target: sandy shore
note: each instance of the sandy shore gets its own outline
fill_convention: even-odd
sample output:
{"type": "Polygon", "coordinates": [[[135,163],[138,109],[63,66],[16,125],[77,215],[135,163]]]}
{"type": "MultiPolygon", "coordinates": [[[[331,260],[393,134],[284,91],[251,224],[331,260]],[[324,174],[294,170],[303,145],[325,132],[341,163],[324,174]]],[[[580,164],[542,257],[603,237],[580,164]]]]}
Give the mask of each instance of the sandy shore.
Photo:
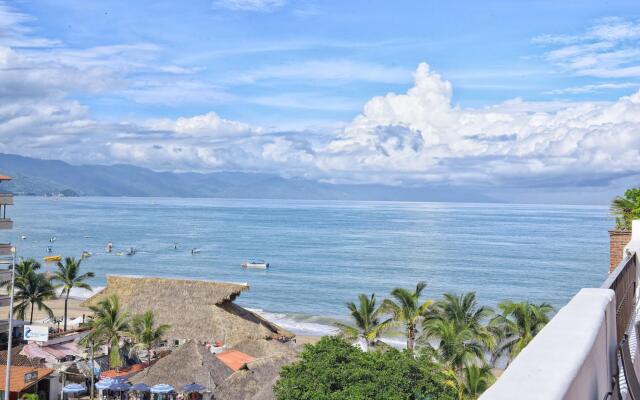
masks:
{"type": "MultiPolygon", "coordinates": [[[[70,298],[68,304],[68,321],[76,318],[84,316],[82,315],[89,316],[91,313],[88,308],[80,306],[81,300],[70,298]]],[[[48,300],[46,303],[53,311],[55,317],[60,318],[64,315],[64,299],[48,300]]],[[[34,311],[34,323],[39,322],[49,317],[44,310],[38,310],[37,307],[34,311]]],[[[0,307],[0,315],[4,316],[8,315],[9,307],[5,306],[6,307],[0,307]]],[[[27,310],[27,315],[25,316],[28,320],[29,315],[27,310]]]]}

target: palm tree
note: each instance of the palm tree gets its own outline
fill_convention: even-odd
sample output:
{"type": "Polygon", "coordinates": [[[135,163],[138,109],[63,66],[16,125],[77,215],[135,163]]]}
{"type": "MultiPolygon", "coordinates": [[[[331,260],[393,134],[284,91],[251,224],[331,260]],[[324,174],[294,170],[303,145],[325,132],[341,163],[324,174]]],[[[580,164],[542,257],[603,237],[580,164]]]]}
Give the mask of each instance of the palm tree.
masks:
{"type": "Polygon", "coordinates": [[[504,301],[499,304],[500,314],[494,317],[491,321],[491,326],[499,341],[499,343],[494,354],[494,360],[503,355],[508,355],[511,360],[534,338],[550,320],[550,315],[553,311],[553,307],[549,303],[533,304],[527,301],[521,302],[504,301]]]}
{"type": "Polygon", "coordinates": [[[346,304],[351,313],[351,316],[355,323],[355,327],[341,323],[336,323],[336,325],[341,331],[340,335],[345,339],[354,341],[360,338],[365,340],[367,347],[375,345],[382,333],[390,328],[393,322],[391,318],[381,321],[380,318],[384,311],[381,307],[376,308],[376,301],[375,294],[371,294],[368,298],[366,294],[360,294],[358,307],[353,301],[346,304]]]}
{"type": "Polygon", "coordinates": [[[57,263],[58,270],[54,272],[52,280],[58,282],[57,288],[62,288],[61,295],[65,296],[64,306],[63,325],[63,330],[66,331],[67,329],[68,301],[72,288],[80,288],[88,290],[92,289],[90,285],[84,281],[95,276],[94,272],[88,272],[80,275],[80,267],[81,261],[71,257],[67,257],[64,264],[60,262],[57,263]]]}
{"type": "MultiPolygon", "coordinates": [[[[15,279],[21,279],[19,278],[25,276],[31,271],[35,271],[40,270],[41,266],[36,260],[32,259],[22,259],[19,263],[15,265],[15,279]]],[[[0,288],[5,287],[7,288],[7,291],[10,291],[11,279],[0,282],[0,288]]]]}
{"type": "MultiPolygon", "coordinates": [[[[30,306],[30,316],[29,323],[33,322],[34,307],[37,306],[39,310],[45,310],[50,318],[54,317],[53,311],[45,304],[45,301],[55,298],[55,290],[49,279],[43,273],[38,273],[33,269],[27,268],[20,272],[20,276],[16,276],[14,287],[15,289],[14,299],[16,303],[14,306],[13,311],[17,313],[18,318],[25,320],[26,311],[30,306]]],[[[16,265],[16,272],[18,272],[18,268],[16,265]]]]}
{"type": "Polygon", "coordinates": [[[625,191],[624,196],[618,196],[612,201],[610,210],[612,215],[616,218],[616,228],[622,230],[630,230],[632,220],[640,218],[640,188],[633,188],[625,191]]]}
{"type": "Polygon", "coordinates": [[[151,350],[162,338],[170,326],[166,324],[161,324],[156,326],[153,312],[149,310],[144,313],[145,314],[135,316],[130,323],[130,334],[135,343],[134,348],[144,348],[147,352],[147,365],[150,365],[151,361],[151,350]]]}
{"type": "Polygon", "coordinates": [[[449,293],[443,295],[443,299],[436,302],[426,315],[423,323],[425,338],[438,341],[438,347],[434,350],[441,360],[459,372],[467,365],[474,365],[478,362],[483,360],[485,350],[491,350],[495,344],[495,338],[492,331],[485,324],[493,314],[493,310],[489,307],[483,306],[478,306],[475,293],[471,292],[459,296],[449,293]]]}
{"type": "Polygon", "coordinates": [[[461,373],[457,373],[455,370],[447,369],[444,370],[444,384],[454,390],[457,394],[458,400],[475,400],[495,382],[495,378],[488,366],[484,365],[479,366],[475,365],[470,365],[463,368],[461,373]]]}
{"type": "MultiPolygon", "coordinates": [[[[472,365],[483,359],[485,347],[477,338],[474,331],[465,325],[459,325],[450,320],[433,319],[424,322],[423,340],[437,340],[437,346],[433,350],[439,360],[457,372],[460,372],[465,365],[472,365]]],[[[428,341],[425,346],[430,347],[431,345],[428,341]]]]}
{"type": "Polygon", "coordinates": [[[407,341],[406,344],[407,350],[412,354],[418,331],[418,323],[425,314],[432,301],[428,300],[420,304],[420,299],[422,292],[426,286],[426,282],[419,282],[413,292],[403,288],[396,288],[392,290],[391,295],[393,299],[386,299],[382,304],[382,309],[386,312],[391,313],[395,322],[405,325],[407,341]]]}
{"type": "Polygon", "coordinates": [[[93,316],[89,323],[94,338],[108,346],[108,355],[110,368],[121,367],[120,344],[120,340],[130,334],[128,314],[121,309],[118,297],[114,295],[101,300],[97,305],[89,307],[93,314],[93,316]]]}
{"type": "Polygon", "coordinates": [[[485,365],[478,366],[476,365],[470,365],[464,367],[462,371],[463,394],[463,398],[468,399],[476,399],[496,381],[489,366],[485,365]]]}

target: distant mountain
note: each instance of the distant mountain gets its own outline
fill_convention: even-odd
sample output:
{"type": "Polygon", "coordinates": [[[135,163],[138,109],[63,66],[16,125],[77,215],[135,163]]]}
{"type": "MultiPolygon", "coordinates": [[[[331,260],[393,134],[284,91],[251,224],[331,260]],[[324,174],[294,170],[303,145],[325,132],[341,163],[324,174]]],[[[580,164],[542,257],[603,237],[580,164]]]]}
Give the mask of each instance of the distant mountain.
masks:
{"type": "Polygon", "coordinates": [[[255,198],[272,199],[382,200],[409,201],[453,201],[484,202],[496,200],[468,188],[440,185],[417,187],[396,187],[381,185],[331,184],[302,179],[287,179],[271,174],[231,172],[199,173],[182,173],[160,172],[129,165],[73,165],[60,161],[39,159],[0,153],[0,173],[12,176],[14,180],[2,186],[18,194],[38,195],[55,194],[90,196],[179,197],[255,198]]]}

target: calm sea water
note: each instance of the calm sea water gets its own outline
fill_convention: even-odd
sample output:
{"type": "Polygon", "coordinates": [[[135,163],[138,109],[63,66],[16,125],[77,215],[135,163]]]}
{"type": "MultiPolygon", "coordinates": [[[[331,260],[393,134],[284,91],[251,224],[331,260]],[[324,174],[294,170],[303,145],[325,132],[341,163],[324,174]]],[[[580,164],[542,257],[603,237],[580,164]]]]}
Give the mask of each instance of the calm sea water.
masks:
{"type": "Polygon", "coordinates": [[[347,317],[345,302],[354,300],[358,293],[374,292],[381,298],[396,286],[413,287],[418,280],[428,281],[427,296],[435,298],[446,292],[476,291],[480,301],[492,305],[503,299],[525,299],[562,306],[582,287],[599,286],[606,276],[608,265],[608,229],[611,224],[606,207],[486,204],[311,201],[131,198],[46,198],[18,197],[9,212],[15,223],[14,231],[0,233],[0,239],[9,237],[18,247],[18,255],[43,259],[51,236],[58,238],[52,245],[54,255],[79,256],[84,249],[95,254],[83,262],[83,267],[96,273],[94,286],[104,286],[106,274],[150,275],[218,280],[249,283],[252,289],[240,297],[237,303],[264,312],[269,318],[301,333],[321,333],[329,319],[347,317]],[[273,264],[269,271],[243,270],[239,265],[248,258],[262,258],[273,264]],[[104,253],[108,241],[114,242],[114,253],[135,246],[140,252],[130,257],[104,253]],[[200,254],[192,255],[190,250],[195,247],[202,249],[200,254]]]}

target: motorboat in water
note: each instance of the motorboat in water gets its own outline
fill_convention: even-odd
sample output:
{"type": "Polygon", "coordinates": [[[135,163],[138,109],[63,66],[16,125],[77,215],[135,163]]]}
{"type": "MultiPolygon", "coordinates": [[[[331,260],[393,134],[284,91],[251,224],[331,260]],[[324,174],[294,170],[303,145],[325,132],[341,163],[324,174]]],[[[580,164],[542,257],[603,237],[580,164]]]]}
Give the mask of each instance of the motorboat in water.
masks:
{"type": "Polygon", "coordinates": [[[82,252],[81,258],[84,259],[88,258],[92,256],[92,253],[90,251],[86,251],[86,250],[82,252]]]}
{"type": "Polygon", "coordinates": [[[265,260],[251,260],[241,264],[241,267],[244,268],[261,269],[265,269],[269,268],[270,263],[263,261],[265,260]]]}
{"type": "Polygon", "coordinates": [[[46,262],[56,262],[60,261],[62,257],[59,255],[55,255],[51,256],[46,256],[42,259],[46,262]]]}

